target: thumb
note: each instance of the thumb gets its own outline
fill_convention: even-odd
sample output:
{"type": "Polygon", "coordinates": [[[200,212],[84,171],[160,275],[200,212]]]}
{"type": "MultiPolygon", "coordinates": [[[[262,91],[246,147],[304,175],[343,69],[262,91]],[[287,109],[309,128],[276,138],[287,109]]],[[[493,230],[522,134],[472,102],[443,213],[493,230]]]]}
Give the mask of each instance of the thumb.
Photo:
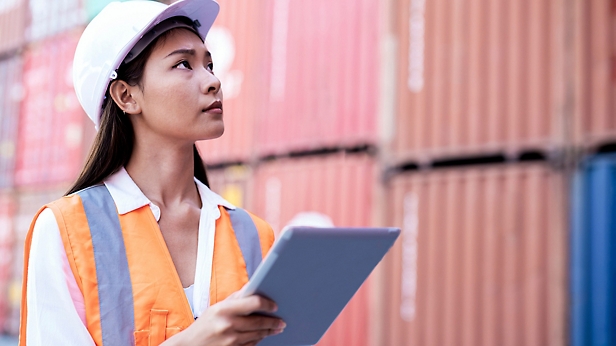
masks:
{"type": "Polygon", "coordinates": [[[241,289],[231,294],[227,299],[234,299],[241,298],[244,296],[244,292],[245,292],[247,285],[248,287],[248,281],[241,289]]]}

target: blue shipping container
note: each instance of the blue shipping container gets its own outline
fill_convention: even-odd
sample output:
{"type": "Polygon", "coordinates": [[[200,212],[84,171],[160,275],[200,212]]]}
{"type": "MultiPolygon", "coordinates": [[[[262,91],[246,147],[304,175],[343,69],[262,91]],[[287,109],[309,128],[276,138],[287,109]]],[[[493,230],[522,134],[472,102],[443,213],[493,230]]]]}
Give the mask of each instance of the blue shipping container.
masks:
{"type": "Polygon", "coordinates": [[[575,346],[604,345],[616,345],[616,154],[605,154],[592,157],[585,161],[575,175],[572,188],[571,239],[571,344],[575,346]]]}

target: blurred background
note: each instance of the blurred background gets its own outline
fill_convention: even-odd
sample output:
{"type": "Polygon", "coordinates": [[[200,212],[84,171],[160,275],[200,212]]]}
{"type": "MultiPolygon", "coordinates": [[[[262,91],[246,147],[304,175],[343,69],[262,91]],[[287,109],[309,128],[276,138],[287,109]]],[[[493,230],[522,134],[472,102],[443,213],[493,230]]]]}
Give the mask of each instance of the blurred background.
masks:
{"type": "MultiPolygon", "coordinates": [[[[404,232],[318,345],[616,345],[616,0],[218,0],[222,10],[207,39],[224,92],[226,131],[222,138],[198,144],[208,168],[212,189],[232,202],[265,218],[277,232],[290,223],[344,226],[399,226],[404,232]]],[[[72,88],[71,67],[75,46],[85,25],[110,1],[106,0],[0,0],[0,335],[0,345],[14,345],[18,331],[24,236],[37,209],[62,195],[77,176],[94,137],[94,127],[81,108],[72,88]]]]}

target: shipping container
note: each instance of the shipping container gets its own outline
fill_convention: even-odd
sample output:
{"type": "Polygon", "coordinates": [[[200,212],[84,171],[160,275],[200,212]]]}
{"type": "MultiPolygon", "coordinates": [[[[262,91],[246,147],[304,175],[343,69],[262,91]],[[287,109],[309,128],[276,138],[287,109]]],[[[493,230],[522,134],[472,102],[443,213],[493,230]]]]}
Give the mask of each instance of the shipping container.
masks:
{"type": "Polygon", "coordinates": [[[616,6],[612,0],[596,0],[592,1],[576,0],[572,9],[573,43],[575,50],[573,58],[574,63],[573,94],[574,106],[573,137],[576,145],[591,146],[616,143],[616,6]]]}
{"type": "Polygon", "coordinates": [[[541,151],[562,144],[562,78],[563,34],[562,2],[557,0],[543,1],[498,1],[484,0],[450,1],[401,0],[395,8],[394,23],[386,37],[396,42],[396,82],[395,103],[390,138],[386,138],[390,161],[404,162],[432,160],[437,157],[471,156],[492,153],[511,155],[530,150],[541,151]]]}
{"type": "MultiPolygon", "coordinates": [[[[288,159],[266,162],[257,167],[255,175],[253,211],[270,223],[277,234],[285,225],[330,226],[347,226],[354,227],[373,225],[374,199],[373,189],[377,180],[375,161],[371,157],[362,154],[346,155],[342,154],[330,156],[288,159]]],[[[318,345],[368,345],[371,319],[370,306],[370,277],[352,299],[321,340],[318,345]]]]}
{"type": "Polygon", "coordinates": [[[244,2],[232,1],[220,1],[220,12],[206,39],[207,48],[211,51],[214,64],[214,72],[221,82],[223,94],[225,132],[220,138],[199,142],[198,145],[203,158],[208,164],[220,163],[247,162],[254,154],[255,118],[256,114],[261,114],[264,106],[265,85],[262,79],[264,55],[265,48],[263,42],[265,27],[264,17],[265,9],[262,3],[255,1],[244,2]]]}
{"type": "Polygon", "coordinates": [[[23,96],[22,73],[22,59],[19,55],[0,62],[0,188],[11,188],[14,184],[14,176],[18,126],[20,107],[20,102],[23,96]]]}
{"type": "Polygon", "coordinates": [[[589,158],[583,163],[574,178],[572,188],[571,221],[571,275],[571,345],[577,346],[612,345],[616,344],[616,176],[616,154],[605,154],[589,158]]]}
{"type": "Polygon", "coordinates": [[[83,0],[62,0],[58,1],[40,0],[28,0],[29,4],[29,13],[30,19],[26,34],[28,41],[33,42],[43,40],[49,37],[57,35],[75,28],[84,25],[86,21],[86,15],[83,0]]]}
{"type": "Polygon", "coordinates": [[[253,210],[250,204],[252,196],[250,195],[253,187],[253,171],[249,166],[243,165],[235,165],[233,166],[217,169],[208,169],[207,173],[210,189],[218,194],[234,205],[249,210],[253,210]]]}
{"type": "Polygon", "coordinates": [[[265,75],[259,86],[265,89],[266,106],[258,115],[257,134],[257,148],[259,156],[307,151],[330,147],[351,147],[377,143],[378,138],[377,117],[377,107],[379,96],[379,2],[371,0],[314,1],[267,0],[262,4],[267,10],[266,17],[267,29],[259,35],[264,38],[261,44],[265,46],[263,71],[265,75]]]}
{"type": "Polygon", "coordinates": [[[13,260],[13,255],[12,251],[14,242],[13,219],[15,208],[12,193],[2,193],[0,196],[0,334],[3,334],[5,322],[9,313],[9,293],[8,289],[11,276],[11,271],[13,260]]]}
{"type": "Polygon", "coordinates": [[[391,180],[387,188],[387,224],[402,227],[402,236],[378,268],[380,281],[375,289],[376,303],[377,345],[421,345],[425,346],[470,345],[516,345],[566,345],[566,264],[566,219],[565,184],[563,176],[539,164],[526,165],[503,165],[490,167],[446,169],[400,174],[391,180]]]}
{"type": "Polygon", "coordinates": [[[18,191],[15,195],[15,215],[13,219],[14,239],[13,243],[10,276],[8,284],[8,295],[9,311],[4,327],[4,331],[11,335],[17,335],[19,330],[19,322],[21,295],[21,288],[23,274],[24,248],[25,237],[27,232],[36,213],[42,206],[63,196],[69,186],[63,185],[51,185],[42,190],[35,190],[31,189],[18,191]]]}
{"type": "Polygon", "coordinates": [[[10,54],[11,51],[15,51],[19,49],[24,45],[25,39],[25,34],[28,16],[28,0],[3,0],[0,4],[0,55],[5,54],[10,54]]]}
{"type": "Polygon", "coordinates": [[[42,185],[52,183],[70,182],[76,179],[82,163],[84,124],[87,118],[78,101],[73,88],[71,71],[73,56],[78,39],[82,30],[78,29],[30,46],[24,57],[24,97],[21,109],[15,178],[16,185],[23,186],[42,185]]]}

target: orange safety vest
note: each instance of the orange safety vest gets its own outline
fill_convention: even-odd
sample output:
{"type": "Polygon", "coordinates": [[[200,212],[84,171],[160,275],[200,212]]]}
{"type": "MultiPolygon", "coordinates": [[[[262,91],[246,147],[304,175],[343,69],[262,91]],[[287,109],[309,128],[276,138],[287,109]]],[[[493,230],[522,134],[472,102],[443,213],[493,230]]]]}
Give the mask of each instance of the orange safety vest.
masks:
{"type": "MultiPolygon", "coordinates": [[[[96,345],[125,345],[148,346],[157,345],[188,327],[194,320],[192,312],[163,237],[149,206],[145,206],[123,215],[118,215],[113,199],[104,185],[96,185],[51,203],[41,209],[36,216],[46,207],[52,210],[58,223],[68,261],[85,300],[86,326],[96,345]]],[[[215,304],[243,287],[273,243],[274,237],[271,227],[264,221],[239,208],[233,210],[219,206],[221,216],[216,222],[216,228],[210,290],[210,305],[215,304]]],[[[26,237],[21,311],[20,346],[26,346],[27,309],[26,298],[28,262],[34,221],[26,237]]]]}

